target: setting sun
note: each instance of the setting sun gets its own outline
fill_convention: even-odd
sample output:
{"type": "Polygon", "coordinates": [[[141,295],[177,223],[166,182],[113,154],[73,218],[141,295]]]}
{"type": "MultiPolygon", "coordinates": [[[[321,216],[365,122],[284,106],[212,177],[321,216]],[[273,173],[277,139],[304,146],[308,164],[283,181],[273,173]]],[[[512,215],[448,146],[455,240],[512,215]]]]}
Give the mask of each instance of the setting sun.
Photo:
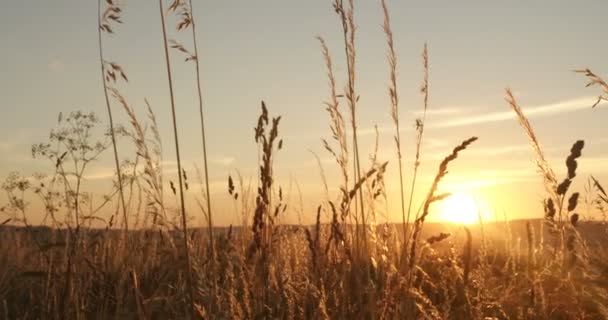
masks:
{"type": "Polygon", "coordinates": [[[441,208],[440,215],[441,220],[447,222],[463,224],[470,224],[477,223],[479,219],[479,207],[474,198],[468,194],[463,192],[459,192],[453,194],[444,200],[440,205],[441,208]]]}

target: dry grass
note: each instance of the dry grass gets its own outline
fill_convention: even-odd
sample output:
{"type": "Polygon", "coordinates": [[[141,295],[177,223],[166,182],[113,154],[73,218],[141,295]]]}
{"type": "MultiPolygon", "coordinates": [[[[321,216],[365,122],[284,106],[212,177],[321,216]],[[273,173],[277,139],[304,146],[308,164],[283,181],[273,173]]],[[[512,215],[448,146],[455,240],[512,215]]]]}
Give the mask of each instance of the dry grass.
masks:
{"type": "Polygon", "coordinates": [[[122,9],[118,4],[114,4],[112,1],[108,1],[106,9],[102,11],[102,1],[98,0],[98,36],[99,56],[101,68],[101,74],[105,100],[110,128],[115,165],[117,175],[121,205],[122,203],[124,230],[128,233],[128,216],[124,194],[121,169],[120,170],[119,157],[116,142],[116,136],[114,132],[114,122],[108,94],[109,87],[107,83],[110,82],[116,83],[117,78],[117,74],[126,81],[128,81],[126,76],[119,64],[107,62],[104,58],[104,54],[102,36],[102,32],[113,33],[111,26],[116,23],[122,23],[121,16],[122,9]]]}
{"type": "Polygon", "coordinates": [[[179,189],[180,210],[182,223],[183,241],[183,247],[185,254],[185,265],[187,280],[187,284],[188,300],[191,314],[194,315],[196,310],[194,287],[194,282],[192,272],[192,266],[190,254],[190,247],[187,223],[187,216],[185,204],[184,188],[185,172],[182,166],[177,121],[172,72],[168,46],[167,31],[165,20],[165,16],[163,8],[163,1],[159,0],[159,4],[163,41],[163,45],[165,56],[169,93],[171,105],[172,122],[176,154],[179,189]]]}
{"type": "Polygon", "coordinates": [[[602,92],[598,97],[596,101],[591,108],[594,108],[603,101],[608,101],[608,83],[605,82],[604,79],[597,75],[588,68],[581,70],[577,70],[574,72],[583,74],[587,77],[589,81],[586,87],[595,86],[599,87],[602,92]]]}
{"type": "Polygon", "coordinates": [[[557,199],[557,187],[558,183],[554,172],[546,158],[540,144],[531,124],[523,112],[522,108],[520,107],[510,89],[506,89],[506,100],[517,116],[520,124],[530,141],[530,144],[536,156],[536,164],[539,171],[543,176],[546,190],[553,199],[557,199]]]}
{"type": "Polygon", "coordinates": [[[409,211],[406,219],[405,206],[405,197],[403,171],[403,163],[402,146],[400,130],[399,105],[399,97],[397,85],[397,58],[394,45],[393,33],[391,27],[389,10],[385,0],[381,0],[381,4],[383,11],[384,18],[383,29],[386,37],[387,47],[387,57],[389,68],[389,96],[391,104],[390,113],[395,129],[395,133],[394,138],[396,146],[397,156],[397,163],[399,171],[399,178],[400,198],[402,219],[402,223],[404,243],[407,243],[408,233],[408,225],[410,220],[409,211]]]}
{"type": "MultiPolygon", "coordinates": [[[[12,174],[1,184],[10,201],[0,209],[0,318],[12,319],[414,319],[608,319],[608,256],[606,249],[595,243],[606,240],[605,225],[584,221],[579,214],[579,199],[592,196],[570,190],[585,143],[576,140],[566,158],[567,175],[560,183],[543,152],[539,138],[510,90],[506,97],[531,143],[546,190],[545,219],[521,222],[485,224],[447,230],[446,226],[426,223],[432,206],[450,195],[440,190],[449,167],[478,137],[466,138],[443,159],[430,186],[424,186],[416,180],[421,158],[426,112],[429,105],[429,56],[426,44],[423,53],[423,116],[416,121],[416,141],[411,185],[406,198],[400,126],[397,58],[387,2],[380,0],[388,51],[390,115],[394,123],[402,218],[401,226],[376,222],[388,202],[384,178],[389,163],[378,161],[379,134],[369,169],[360,164],[356,113],[361,106],[356,85],[356,61],[354,1],[331,1],[342,27],[347,82],[343,90],[339,89],[329,48],[323,38],[318,38],[328,78],[329,97],[325,105],[329,118],[330,139],[323,140],[323,146],[335,160],[340,179],[328,182],[317,155],[325,198],[318,200],[315,225],[280,225],[280,218],[287,213],[288,200],[275,176],[275,158],[284,145],[279,133],[280,116],[273,117],[263,101],[254,136],[259,152],[257,182],[247,181],[237,172],[228,178],[228,191],[242,225],[223,228],[214,226],[208,178],[206,137],[196,32],[191,2],[172,0],[164,11],[164,0],[159,0],[166,69],[171,99],[172,125],[178,165],[178,186],[164,178],[162,163],[164,155],[159,126],[151,106],[145,102],[146,117],[138,117],[138,109],[120,92],[117,82],[128,80],[121,65],[104,60],[101,32],[112,33],[123,9],[110,0],[105,0],[107,10],[100,9],[100,60],[111,130],[100,132],[101,123],[94,114],[75,112],[60,118],[48,141],[32,146],[33,156],[48,161],[50,176],[12,174]],[[187,175],[180,158],[170,47],[195,66],[204,171],[197,171],[203,190],[199,206],[208,224],[206,229],[188,229],[184,198],[190,196],[187,175]],[[80,186],[89,167],[112,146],[118,180],[97,207],[80,186]],[[177,31],[192,30],[193,47],[169,40],[165,18],[173,13],[177,18],[177,31]],[[45,224],[33,227],[28,219],[31,201],[40,201],[44,208],[45,224]],[[120,138],[128,138],[134,149],[133,159],[120,164],[116,144],[120,138]],[[428,191],[409,231],[413,190],[428,187],[428,191]],[[110,93],[130,122],[127,129],[113,123],[110,93]],[[342,97],[350,115],[350,125],[343,119],[342,97]],[[100,212],[113,206],[109,219],[103,219],[100,212]],[[330,184],[335,182],[340,192],[330,195],[330,184]],[[116,223],[120,207],[124,218],[122,226],[116,223]],[[174,208],[167,204],[173,195],[178,205],[174,208]],[[168,184],[173,194],[163,191],[168,184]]],[[[604,212],[608,197],[600,182],[593,179],[594,203],[604,212]]],[[[583,71],[593,84],[608,92],[606,83],[588,69],[583,71]]]]}

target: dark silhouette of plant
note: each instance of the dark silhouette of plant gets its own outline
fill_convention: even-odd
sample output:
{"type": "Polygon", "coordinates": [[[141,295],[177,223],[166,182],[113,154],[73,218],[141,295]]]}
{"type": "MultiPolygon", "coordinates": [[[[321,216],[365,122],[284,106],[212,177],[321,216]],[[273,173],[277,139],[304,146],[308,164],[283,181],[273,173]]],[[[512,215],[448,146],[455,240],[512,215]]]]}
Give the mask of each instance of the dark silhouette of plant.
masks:
{"type": "Polygon", "coordinates": [[[89,202],[89,196],[81,191],[85,174],[91,163],[98,159],[101,154],[111,145],[111,138],[112,134],[120,136],[124,135],[124,130],[120,126],[113,131],[107,130],[98,141],[96,137],[101,123],[95,113],[86,113],[79,110],[71,113],[64,119],[61,113],[58,118],[58,127],[52,130],[47,142],[32,145],[32,156],[48,159],[55,169],[51,178],[53,182],[59,183],[59,188],[63,188],[63,199],[68,210],[67,215],[68,224],[75,222],[77,228],[81,226],[82,213],[82,205],[89,202]]]}

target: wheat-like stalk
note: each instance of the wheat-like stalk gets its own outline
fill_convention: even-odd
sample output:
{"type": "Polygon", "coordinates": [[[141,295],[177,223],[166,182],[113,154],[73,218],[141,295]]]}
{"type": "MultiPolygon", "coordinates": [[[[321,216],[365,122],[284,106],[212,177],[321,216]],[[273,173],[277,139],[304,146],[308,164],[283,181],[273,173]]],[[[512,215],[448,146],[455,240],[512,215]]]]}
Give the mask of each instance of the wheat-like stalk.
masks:
{"type": "MultiPolygon", "coordinates": [[[[348,7],[344,8],[343,0],[334,0],[333,6],[335,11],[339,15],[343,33],[344,45],[347,67],[347,73],[348,79],[345,90],[345,96],[348,102],[351,115],[351,125],[354,163],[353,164],[354,182],[361,180],[361,170],[358,141],[356,113],[359,96],[356,91],[356,50],[355,41],[356,27],[354,17],[354,0],[348,0],[348,7]]],[[[358,201],[355,199],[355,212],[361,219],[363,226],[361,235],[358,229],[356,235],[357,241],[356,241],[358,247],[360,242],[359,237],[363,237],[364,249],[367,252],[366,219],[363,197],[363,191],[359,188],[358,197],[358,201]]],[[[359,223],[357,223],[357,230],[359,227],[359,223]]]]}
{"type": "MultiPolygon", "coordinates": [[[[416,139],[416,149],[413,172],[412,178],[410,186],[410,191],[408,203],[407,218],[406,222],[409,224],[410,219],[415,188],[420,164],[421,152],[421,148],[423,140],[426,117],[426,113],[428,108],[429,96],[429,57],[427,44],[425,44],[422,55],[422,60],[424,72],[423,80],[421,88],[421,92],[423,95],[423,112],[422,117],[416,120],[416,130],[417,134],[416,139]]],[[[405,244],[404,248],[408,249],[409,237],[405,237],[405,244]]],[[[418,212],[416,215],[416,220],[418,217],[418,212]]]]}
{"type": "Polygon", "coordinates": [[[463,141],[463,142],[452,150],[451,154],[444,158],[440,165],[437,173],[425,200],[421,215],[415,220],[414,228],[412,236],[412,241],[409,260],[410,272],[415,265],[416,251],[418,237],[424,223],[429,213],[430,204],[444,199],[450,194],[442,194],[436,195],[440,182],[448,173],[447,168],[450,162],[456,159],[459,153],[467,148],[467,147],[478,139],[476,136],[463,141]]]}
{"type": "Polygon", "coordinates": [[[381,0],[384,17],[383,28],[387,44],[387,57],[389,68],[389,86],[388,88],[391,105],[390,112],[395,128],[395,133],[394,138],[396,146],[399,175],[399,180],[401,207],[403,235],[404,245],[407,241],[407,231],[409,220],[409,216],[406,220],[405,205],[405,196],[403,174],[401,142],[399,115],[399,98],[397,86],[397,60],[394,43],[393,34],[391,27],[389,10],[385,0],[381,0]]]}
{"type": "MultiPolygon", "coordinates": [[[[132,137],[136,148],[136,155],[143,160],[143,179],[148,187],[145,191],[150,201],[147,205],[148,211],[153,214],[153,225],[159,224],[167,226],[167,217],[165,208],[163,203],[162,182],[162,175],[159,171],[160,159],[154,159],[153,153],[159,156],[159,151],[151,150],[148,146],[146,134],[146,130],[137,117],[134,111],[125,98],[118,90],[111,88],[110,90],[119,103],[125,111],[133,129],[132,137]]],[[[158,132],[154,133],[156,124],[149,104],[146,99],[146,103],[150,118],[153,119],[152,131],[155,138],[156,144],[160,143],[158,132]]],[[[157,145],[155,148],[159,148],[157,145]]]]}
{"type": "MultiPolygon", "coordinates": [[[[205,127],[202,92],[200,77],[200,57],[198,52],[198,48],[196,40],[196,27],[195,20],[192,13],[192,34],[194,45],[194,53],[197,58],[195,61],[197,77],[197,89],[199,104],[199,110],[201,122],[201,132],[203,147],[204,165],[205,183],[207,198],[208,224],[210,235],[210,239],[212,251],[213,251],[213,222],[212,218],[210,189],[207,151],[205,127]]],[[[190,10],[192,11],[192,0],[190,0],[190,10]]]]}
{"type": "MultiPolygon", "coordinates": [[[[201,136],[203,151],[204,180],[206,196],[206,205],[209,240],[209,246],[212,266],[212,270],[214,269],[215,261],[214,229],[210,190],[207,150],[207,145],[202,89],[200,71],[200,58],[198,48],[196,33],[196,25],[193,10],[192,0],[190,0],[187,6],[183,1],[180,5],[180,0],[173,1],[183,8],[180,13],[181,19],[177,26],[177,30],[182,30],[190,28],[191,32],[194,50],[192,55],[179,44],[174,45],[178,50],[189,54],[185,61],[193,60],[195,65],[197,94],[201,129],[201,136]]],[[[212,281],[213,290],[212,297],[215,297],[216,287],[216,282],[214,278],[212,281]]],[[[213,300],[209,309],[213,311],[213,300]]]]}
{"type": "MultiPolygon", "coordinates": [[[[347,193],[349,189],[349,177],[348,172],[349,152],[347,139],[346,126],[341,110],[340,110],[332,59],[329,50],[323,38],[319,36],[317,39],[319,40],[326,67],[330,94],[329,101],[324,102],[330,117],[330,130],[332,134],[332,138],[337,144],[337,148],[332,146],[327,140],[322,139],[325,148],[334,158],[339,167],[342,180],[342,184],[340,188],[342,198],[347,198],[347,193]]],[[[350,207],[341,206],[341,211],[340,215],[343,221],[348,216],[349,220],[353,218],[352,215],[348,215],[350,207]]]]}
{"type": "Polygon", "coordinates": [[[554,201],[558,201],[557,190],[558,182],[553,170],[546,158],[531,124],[523,112],[523,111],[517,102],[510,88],[506,88],[506,100],[517,116],[520,124],[524,130],[530,141],[531,146],[536,155],[536,165],[543,177],[545,183],[545,187],[554,201]]]}
{"type": "MultiPolygon", "coordinates": [[[[104,59],[104,54],[102,36],[102,31],[108,32],[112,32],[110,25],[110,21],[115,21],[120,23],[119,15],[121,10],[118,6],[114,5],[112,1],[108,1],[109,7],[102,15],[102,1],[98,0],[98,40],[99,54],[101,73],[105,102],[107,110],[115,165],[117,174],[119,193],[122,206],[125,234],[128,233],[128,224],[127,209],[124,195],[123,186],[122,175],[120,167],[119,158],[116,141],[113,117],[108,94],[108,87],[106,81],[106,63],[104,59]]],[[[121,75],[125,75],[124,74],[121,70],[121,75]]]]}
{"type": "Polygon", "coordinates": [[[595,86],[599,87],[603,93],[599,95],[596,101],[591,108],[595,108],[598,105],[603,101],[608,101],[608,83],[604,79],[597,75],[588,68],[584,69],[576,70],[574,72],[583,74],[587,77],[589,81],[586,87],[595,86]]]}
{"type": "Polygon", "coordinates": [[[188,230],[187,225],[187,219],[185,207],[182,172],[183,172],[182,168],[177,127],[176,110],[169,53],[166,28],[165,17],[162,0],[159,0],[159,5],[163,40],[163,44],[170,97],[172,118],[173,129],[177,163],[179,188],[179,193],[182,225],[183,231],[183,243],[186,261],[186,267],[189,303],[192,314],[196,314],[196,310],[194,298],[194,287],[190,255],[188,230]]]}

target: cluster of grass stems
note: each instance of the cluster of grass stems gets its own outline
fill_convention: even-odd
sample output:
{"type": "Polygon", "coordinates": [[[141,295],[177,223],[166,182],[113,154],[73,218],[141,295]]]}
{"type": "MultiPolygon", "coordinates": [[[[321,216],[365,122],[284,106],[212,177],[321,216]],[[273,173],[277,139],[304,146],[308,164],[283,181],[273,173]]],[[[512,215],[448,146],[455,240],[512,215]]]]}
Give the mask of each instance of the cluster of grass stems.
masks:
{"type": "MultiPolygon", "coordinates": [[[[526,223],[524,244],[513,236],[508,222],[505,248],[489,243],[482,227],[463,227],[463,237],[446,233],[430,234],[423,229],[432,206],[451,195],[440,190],[449,167],[478,137],[467,138],[448,151],[417,211],[413,200],[422,153],[423,138],[429,99],[429,53],[426,43],[423,50],[422,115],[415,123],[416,133],[412,170],[405,168],[401,131],[397,56],[387,1],[380,0],[379,8],[385,17],[382,26],[386,39],[388,68],[388,107],[395,129],[394,138],[398,172],[401,224],[378,223],[377,219],[387,205],[385,175],[388,163],[377,161],[377,143],[368,169],[360,160],[357,113],[360,103],[356,72],[356,29],[354,0],[331,0],[342,30],[346,69],[344,91],[340,90],[330,50],[323,37],[318,37],[328,76],[329,97],[325,103],[332,138],[322,140],[324,148],[334,159],[341,175],[338,195],[331,195],[319,160],[326,197],[319,203],[314,226],[288,226],[278,223],[289,209],[281,187],[274,179],[274,160],[284,144],[279,133],[280,116],[272,118],[264,101],[253,139],[258,145],[258,183],[254,193],[241,176],[228,180],[228,191],[243,222],[239,227],[217,228],[213,222],[199,57],[192,1],[159,0],[160,21],[177,165],[177,186],[163,177],[163,149],[157,120],[147,99],[145,121],[122,93],[129,80],[122,65],[106,59],[106,41],[122,21],[123,7],[113,0],[99,1],[99,57],[109,128],[98,142],[93,133],[101,126],[95,115],[76,112],[60,119],[48,142],[33,146],[32,155],[49,160],[54,172],[47,176],[24,177],[13,173],[2,186],[10,201],[1,211],[9,216],[0,227],[0,317],[7,319],[196,319],[501,319],[608,318],[608,255],[605,250],[589,255],[590,245],[579,230],[578,193],[570,190],[585,142],[577,140],[566,160],[568,175],[561,183],[544,155],[538,138],[510,89],[505,95],[530,141],[547,191],[544,223],[526,223]],[[181,160],[173,81],[173,51],[185,56],[195,71],[201,132],[203,173],[196,169],[204,192],[198,196],[189,192],[188,178],[181,160]],[[111,147],[117,180],[99,205],[93,206],[93,196],[80,190],[89,164],[111,147]],[[208,227],[204,229],[189,229],[185,197],[195,198],[208,227]],[[45,216],[41,226],[32,226],[27,219],[30,192],[43,204],[45,216]],[[193,43],[186,45],[169,39],[168,21],[176,20],[176,32],[190,31],[193,43]],[[125,151],[117,147],[121,137],[132,141],[135,151],[134,159],[120,161],[125,151]],[[126,127],[114,124],[114,107],[125,114],[130,124],[126,127]],[[177,209],[167,205],[166,197],[179,199],[177,209]],[[109,219],[100,218],[101,210],[114,211],[109,219]],[[345,99],[350,125],[342,112],[345,99]],[[168,181],[173,195],[164,192],[168,181]],[[409,185],[404,176],[411,174],[409,185]]],[[[594,106],[607,99],[608,85],[587,68],[580,71],[604,91],[594,106]]],[[[608,205],[608,196],[599,182],[592,177],[598,208],[608,205]]]]}

